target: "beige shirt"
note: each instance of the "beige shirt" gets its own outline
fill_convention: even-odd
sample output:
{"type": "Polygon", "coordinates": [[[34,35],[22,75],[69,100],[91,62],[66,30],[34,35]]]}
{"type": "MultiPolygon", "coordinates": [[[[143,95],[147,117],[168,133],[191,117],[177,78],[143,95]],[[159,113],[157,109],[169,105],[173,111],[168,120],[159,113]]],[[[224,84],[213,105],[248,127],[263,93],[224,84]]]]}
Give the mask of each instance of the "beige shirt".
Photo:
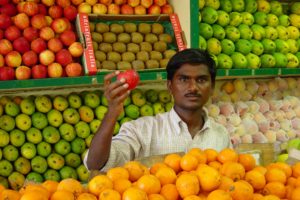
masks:
{"type": "MultiPolygon", "coordinates": [[[[109,158],[105,166],[100,171],[106,171],[110,168],[123,165],[127,162],[134,159],[156,155],[167,154],[177,152],[187,152],[189,149],[197,147],[202,149],[211,148],[215,149],[219,151],[227,147],[232,147],[229,135],[225,127],[209,118],[206,112],[204,117],[205,123],[202,129],[192,138],[188,130],[187,124],[181,120],[173,108],[171,111],[153,116],[142,117],[132,121],[124,123],[121,127],[118,135],[113,137],[109,158]]],[[[84,160],[84,164],[86,165],[86,163],[88,152],[87,153],[84,160]]]]}

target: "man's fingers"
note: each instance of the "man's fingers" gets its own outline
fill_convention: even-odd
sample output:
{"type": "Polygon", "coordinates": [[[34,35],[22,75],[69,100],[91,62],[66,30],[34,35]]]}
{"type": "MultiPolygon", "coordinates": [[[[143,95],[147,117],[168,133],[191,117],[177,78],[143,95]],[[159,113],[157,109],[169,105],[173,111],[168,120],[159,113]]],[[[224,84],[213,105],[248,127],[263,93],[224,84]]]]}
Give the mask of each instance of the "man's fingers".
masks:
{"type": "Polygon", "coordinates": [[[120,73],[119,71],[115,71],[115,72],[110,73],[106,75],[105,74],[104,81],[104,87],[108,87],[111,83],[112,78],[116,76],[120,73]]]}
{"type": "MultiPolygon", "coordinates": [[[[115,87],[110,90],[109,94],[110,98],[114,98],[121,95],[128,90],[128,85],[127,83],[123,84],[125,83],[120,83],[124,85],[118,85],[118,87],[115,87]]],[[[112,87],[116,84],[114,83],[109,86],[112,87]]]]}

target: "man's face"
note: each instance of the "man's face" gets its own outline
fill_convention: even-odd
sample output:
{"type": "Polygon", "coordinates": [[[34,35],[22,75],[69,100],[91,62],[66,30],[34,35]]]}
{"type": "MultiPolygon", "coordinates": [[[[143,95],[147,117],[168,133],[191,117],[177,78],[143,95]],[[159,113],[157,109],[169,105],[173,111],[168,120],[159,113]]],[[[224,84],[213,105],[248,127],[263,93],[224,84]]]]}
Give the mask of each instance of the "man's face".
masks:
{"type": "Polygon", "coordinates": [[[167,84],[168,88],[173,96],[175,103],[175,107],[178,107],[182,109],[193,110],[198,109],[202,109],[203,106],[208,100],[213,91],[213,87],[211,77],[207,65],[203,64],[183,64],[176,72],[172,80],[168,80],[167,84]]]}

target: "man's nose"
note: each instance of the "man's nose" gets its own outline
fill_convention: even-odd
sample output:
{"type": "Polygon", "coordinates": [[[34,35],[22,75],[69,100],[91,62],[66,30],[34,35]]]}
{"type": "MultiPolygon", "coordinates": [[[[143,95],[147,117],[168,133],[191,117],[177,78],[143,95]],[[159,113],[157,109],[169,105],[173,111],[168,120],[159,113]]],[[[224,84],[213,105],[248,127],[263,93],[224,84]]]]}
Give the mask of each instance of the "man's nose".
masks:
{"type": "Polygon", "coordinates": [[[192,90],[197,90],[198,88],[198,84],[196,80],[192,79],[190,79],[189,84],[189,89],[192,90]]]}

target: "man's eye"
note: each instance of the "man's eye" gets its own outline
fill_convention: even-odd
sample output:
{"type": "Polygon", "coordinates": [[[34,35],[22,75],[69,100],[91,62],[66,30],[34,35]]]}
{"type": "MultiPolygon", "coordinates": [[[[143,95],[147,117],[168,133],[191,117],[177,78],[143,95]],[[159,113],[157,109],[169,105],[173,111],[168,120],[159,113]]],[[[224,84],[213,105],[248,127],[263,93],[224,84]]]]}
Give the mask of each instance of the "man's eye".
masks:
{"type": "Polygon", "coordinates": [[[199,83],[203,83],[207,81],[207,79],[203,78],[198,78],[197,81],[199,83]]]}
{"type": "Polygon", "coordinates": [[[187,81],[189,79],[186,77],[180,77],[179,80],[183,82],[187,81]]]}

